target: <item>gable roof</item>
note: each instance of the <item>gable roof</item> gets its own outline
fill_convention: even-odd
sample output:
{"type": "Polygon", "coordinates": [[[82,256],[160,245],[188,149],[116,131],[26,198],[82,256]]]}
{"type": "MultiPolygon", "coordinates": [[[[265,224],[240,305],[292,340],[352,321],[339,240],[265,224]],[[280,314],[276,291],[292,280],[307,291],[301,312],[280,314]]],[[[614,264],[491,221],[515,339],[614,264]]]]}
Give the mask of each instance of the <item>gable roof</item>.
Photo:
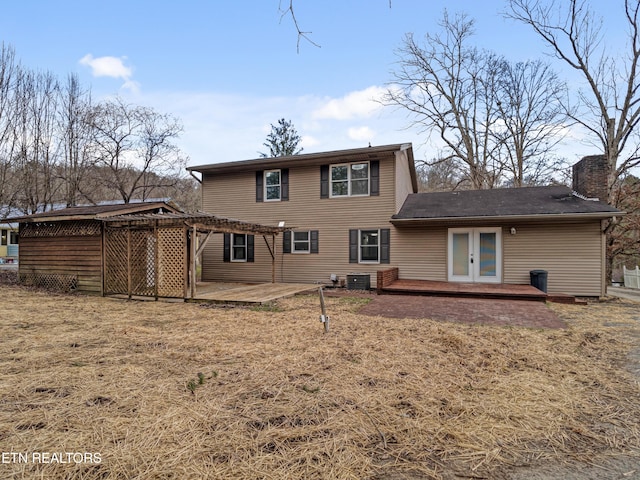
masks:
{"type": "Polygon", "coordinates": [[[397,214],[392,216],[391,222],[397,225],[408,223],[427,223],[466,220],[526,220],[560,218],[608,218],[624,214],[621,211],[603,202],[593,200],[580,196],[565,186],[551,186],[547,187],[530,187],[464,191],[410,194],[397,214]]]}
{"type": "Polygon", "coordinates": [[[330,163],[342,163],[374,160],[386,157],[399,151],[407,151],[411,180],[415,191],[417,191],[417,179],[415,168],[413,152],[411,143],[405,143],[362,148],[342,150],[277,157],[269,157],[238,161],[210,164],[199,166],[187,167],[187,171],[208,174],[215,174],[254,171],[266,169],[287,168],[294,166],[320,165],[330,163]]]}
{"type": "Polygon", "coordinates": [[[82,220],[99,219],[103,217],[118,215],[123,215],[137,213],[151,213],[160,210],[175,213],[180,212],[177,208],[165,202],[140,202],[125,204],[121,203],[92,206],[82,206],[72,207],[56,210],[17,217],[7,219],[7,221],[24,223],[43,222],[53,222],[71,220],[82,220]]]}

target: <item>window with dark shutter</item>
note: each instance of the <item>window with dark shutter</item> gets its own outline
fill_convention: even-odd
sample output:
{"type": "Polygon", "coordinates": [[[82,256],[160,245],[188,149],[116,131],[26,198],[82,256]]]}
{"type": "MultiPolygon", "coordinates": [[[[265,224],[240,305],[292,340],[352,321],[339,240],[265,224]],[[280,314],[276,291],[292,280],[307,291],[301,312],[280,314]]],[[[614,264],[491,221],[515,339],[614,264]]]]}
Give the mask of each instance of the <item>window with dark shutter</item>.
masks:
{"type": "Polygon", "coordinates": [[[291,253],[291,231],[286,231],[284,232],[283,233],[283,245],[282,247],[285,254],[291,253]]]}
{"type": "Polygon", "coordinates": [[[231,234],[227,233],[224,233],[223,236],[224,240],[223,241],[223,261],[226,262],[230,262],[231,260],[231,234]]]}
{"type": "Polygon", "coordinates": [[[329,198],[329,165],[322,165],[320,168],[320,198],[329,198]]]}
{"type": "Polygon", "coordinates": [[[254,235],[246,235],[247,245],[247,254],[246,261],[249,262],[254,262],[254,235]]]}
{"type": "Polygon", "coordinates": [[[288,201],[289,199],[289,169],[281,169],[281,200],[284,201],[288,201]]]}
{"type": "Polygon", "coordinates": [[[380,189],[380,181],[379,174],[380,170],[379,161],[375,160],[370,162],[370,196],[379,196],[380,194],[379,187],[380,189]]]}
{"type": "Polygon", "coordinates": [[[390,264],[390,229],[380,229],[380,263],[385,264],[390,264]]]}
{"type": "Polygon", "coordinates": [[[257,171],[256,174],[256,202],[263,202],[264,200],[264,185],[263,183],[264,171],[257,171]]]}
{"type": "Polygon", "coordinates": [[[358,240],[359,234],[359,230],[355,229],[351,229],[353,230],[349,230],[349,263],[358,263],[359,259],[358,251],[359,239],[358,240]]]}

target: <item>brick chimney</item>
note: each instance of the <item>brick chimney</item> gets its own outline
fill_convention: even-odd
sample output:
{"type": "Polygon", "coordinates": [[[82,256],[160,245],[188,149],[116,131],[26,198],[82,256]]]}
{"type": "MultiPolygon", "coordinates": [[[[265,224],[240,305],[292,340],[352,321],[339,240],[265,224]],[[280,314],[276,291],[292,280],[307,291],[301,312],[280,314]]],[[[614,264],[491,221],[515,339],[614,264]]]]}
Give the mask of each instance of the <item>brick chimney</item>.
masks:
{"type": "Polygon", "coordinates": [[[608,171],[606,157],[603,155],[594,155],[584,157],[577,163],[573,165],[573,190],[582,195],[589,198],[597,198],[604,202],[608,202],[608,189],[607,185],[608,171]]]}

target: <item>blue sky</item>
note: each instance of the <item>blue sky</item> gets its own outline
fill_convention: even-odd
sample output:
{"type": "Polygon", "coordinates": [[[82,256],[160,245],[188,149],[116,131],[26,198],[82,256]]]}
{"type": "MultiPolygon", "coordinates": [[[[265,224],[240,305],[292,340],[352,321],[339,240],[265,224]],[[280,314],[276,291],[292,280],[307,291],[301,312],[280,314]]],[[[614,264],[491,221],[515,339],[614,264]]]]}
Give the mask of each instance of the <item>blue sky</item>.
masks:
{"type": "MultiPolygon", "coordinates": [[[[396,51],[406,33],[434,33],[445,8],[451,13],[464,12],[476,20],[476,45],[503,54],[515,61],[543,57],[544,46],[526,27],[503,18],[504,0],[392,0],[390,8],[388,0],[295,0],[295,12],[300,25],[320,47],[302,40],[297,50],[297,35],[291,18],[280,13],[279,8],[288,6],[288,0],[181,1],[113,0],[107,2],[27,0],[3,2],[0,18],[0,41],[15,47],[17,57],[26,67],[54,72],[63,80],[71,71],[77,74],[96,100],[117,94],[132,103],[150,106],[163,113],[171,113],[182,120],[185,130],[178,143],[193,165],[256,158],[271,127],[280,118],[290,119],[303,139],[304,153],[396,143],[413,142],[417,158],[432,158],[435,152],[423,136],[408,127],[406,113],[375,102],[392,78],[396,51]]],[[[578,155],[575,147],[567,146],[567,156],[578,155]]],[[[601,14],[603,0],[591,2],[601,14]]],[[[608,6],[604,12],[622,8],[608,6]]]]}

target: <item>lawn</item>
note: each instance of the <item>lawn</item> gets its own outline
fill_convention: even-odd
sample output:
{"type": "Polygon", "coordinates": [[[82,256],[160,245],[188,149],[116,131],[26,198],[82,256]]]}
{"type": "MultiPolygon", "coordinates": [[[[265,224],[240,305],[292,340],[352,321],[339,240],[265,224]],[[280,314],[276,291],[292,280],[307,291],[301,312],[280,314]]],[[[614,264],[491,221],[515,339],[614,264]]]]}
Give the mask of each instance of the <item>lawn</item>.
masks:
{"type": "Polygon", "coordinates": [[[553,467],[555,472],[598,472],[600,478],[640,475],[640,385],[629,367],[630,355],[640,347],[640,309],[638,304],[614,299],[586,306],[552,305],[570,327],[556,330],[454,324],[423,319],[394,320],[357,314],[366,299],[326,298],[332,329],[324,334],[317,295],[299,296],[259,308],[131,301],[46,293],[3,285],[0,294],[0,478],[95,479],[372,479],[531,478],[530,473],[553,467]]]}

